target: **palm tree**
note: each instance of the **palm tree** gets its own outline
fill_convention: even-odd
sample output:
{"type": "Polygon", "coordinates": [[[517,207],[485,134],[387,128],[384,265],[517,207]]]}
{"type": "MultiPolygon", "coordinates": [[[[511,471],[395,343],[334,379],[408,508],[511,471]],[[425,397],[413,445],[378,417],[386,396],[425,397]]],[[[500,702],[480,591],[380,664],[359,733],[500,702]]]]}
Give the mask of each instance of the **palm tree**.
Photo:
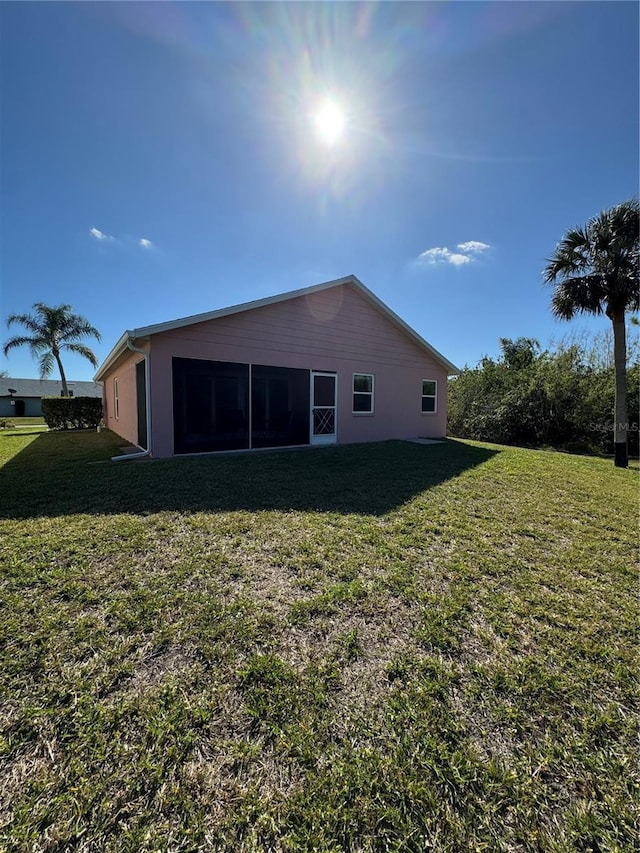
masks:
{"type": "Polygon", "coordinates": [[[32,334],[13,337],[4,344],[3,351],[6,357],[11,349],[23,346],[29,346],[33,355],[39,361],[40,379],[48,378],[56,362],[59,369],[64,396],[69,396],[66,378],[61,358],[61,351],[72,352],[84,357],[96,368],[98,363],[96,356],[90,348],[79,342],[83,338],[88,336],[95,337],[99,342],[101,334],[82,316],[74,314],[72,306],[66,304],[54,307],[39,302],[33,305],[34,314],[11,314],[6,321],[9,327],[16,323],[23,325],[32,334]]]}
{"type": "Polygon", "coordinates": [[[639,256],[640,248],[639,200],[633,198],[603,212],[588,221],[585,227],[577,227],[568,231],[556,248],[543,273],[545,282],[556,286],[551,301],[552,312],[559,318],[569,320],[579,313],[605,314],[613,323],[615,384],[615,408],[614,433],[615,466],[628,467],[627,432],[626,333],[625,326],[625,311],[638,311],[640,304],[639,256]]]}

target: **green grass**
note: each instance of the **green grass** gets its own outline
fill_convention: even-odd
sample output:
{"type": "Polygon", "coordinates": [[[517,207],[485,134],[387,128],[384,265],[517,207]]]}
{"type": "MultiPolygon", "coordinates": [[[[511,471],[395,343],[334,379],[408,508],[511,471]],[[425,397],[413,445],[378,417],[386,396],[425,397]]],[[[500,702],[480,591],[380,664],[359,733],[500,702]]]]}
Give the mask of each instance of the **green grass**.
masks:
{"type": "Polygon", "coordinates": [[[39,416],[27,417],[18,417],[8,416],[7,419],[17,426],[46,426],[44,417],[39,416]]]}
{"type": "Polygon", "coordinates": [[[43,417],[13,417],[9,416],[0,418],[0,429],[10,431],[16,430],[21,431],[31,428],[46,431],[47,427],[43,417]]]}
{"type": "Polygon", "coordinates": [[[0,849],[23,851],[354,851],[550,851],[632,851],[638,842],[630,804],[637,800],[637,468],[616,470],[610,461],[456,441],[430,446],[396,443],[257,455],[110,463],[122,441],[110,433],[23,433],[0,434],[0,608],[0,849]]]}

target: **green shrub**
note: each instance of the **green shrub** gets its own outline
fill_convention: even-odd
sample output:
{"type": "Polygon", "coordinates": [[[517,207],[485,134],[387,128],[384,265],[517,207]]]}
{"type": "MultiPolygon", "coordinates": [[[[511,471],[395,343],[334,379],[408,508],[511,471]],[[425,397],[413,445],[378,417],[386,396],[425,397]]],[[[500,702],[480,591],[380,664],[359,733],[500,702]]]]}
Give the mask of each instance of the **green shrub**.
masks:
{"type": "Polygon", "coordinates": [[[0,418],[0,429],[10,429],[15,427],[14,423],[11,419],[7,418],[0,418]]]}
{"type": "Polygon", "coordinates": [[[103,416],[103,407],[101,398],[87,397],[42,397],[42,412],[47,426],[51,429],[72,429],[94,428],[98,426],[103,416]]]}
{"type": "MultiPolygon", "coordinates": [[[[475,367],[466,367],[449,384],[448,430],[451,435],[483,441],[537,447],[549,447],[583,453],[589,452],[611,454],[613,450],[614,373],[610,346],[598,340],[574,341],[540,352],[537,343],[529,338],[510,339],[502,338],[500,344],[502,352],[498,360],[486,357],[475,367]]],[[[627,391],[629,455],[637,457],[639,452],[640,362],[637,339],[630,336],[628,346],[627,391]]]]}

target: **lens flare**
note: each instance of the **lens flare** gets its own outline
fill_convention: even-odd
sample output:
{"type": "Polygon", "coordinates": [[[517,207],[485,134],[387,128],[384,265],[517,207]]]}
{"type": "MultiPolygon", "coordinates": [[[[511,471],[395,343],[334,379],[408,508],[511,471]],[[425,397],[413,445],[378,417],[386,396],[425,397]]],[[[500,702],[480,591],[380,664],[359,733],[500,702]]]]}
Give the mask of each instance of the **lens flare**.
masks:
{"type": "Polygon", "coordinates": [[[324,103],[323,102],[313,116],[313,120],[317,131],[320,137],[327,145],[332,146],[336,144],[342,136],[345,128],[346,120],[345,114],[342,108],[336,101],[327,99],[324,103]]]}

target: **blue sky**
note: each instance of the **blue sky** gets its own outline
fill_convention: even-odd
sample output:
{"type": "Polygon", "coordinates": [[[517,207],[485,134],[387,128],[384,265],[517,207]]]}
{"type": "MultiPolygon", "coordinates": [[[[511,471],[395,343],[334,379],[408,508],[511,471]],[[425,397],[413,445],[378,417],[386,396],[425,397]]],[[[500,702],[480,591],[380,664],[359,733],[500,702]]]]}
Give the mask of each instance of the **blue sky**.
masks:
{"type": "MultiPolygon", "coordinates": [[[[1,317],[4,341],[12,334],[4,324],[9,313],[29,311],[33,302],[69,303],[102,331],[103,340],[93,348],[102,361],[123,330],[255,299],[353,273],[450,360],[461,366],[498,351],[498,337],[535,336],[544,344],[573,330],[607,328],[606,319],[561,324],[551,317],[540,271],[564,230],[639,192],[638,4],[633,2],[267,3],[1,3],[1,317]],[[345,115],[344,133],[331,145],[319,134],[314,116],[327,96],[341,105],[345,115]]],[[[26,349],[0,361],[12,377],[37,377],[37,367],[26,349]]],[[[88,362],[68,356],[66,373],[76,380],[94,375],[88,362]]]]}

